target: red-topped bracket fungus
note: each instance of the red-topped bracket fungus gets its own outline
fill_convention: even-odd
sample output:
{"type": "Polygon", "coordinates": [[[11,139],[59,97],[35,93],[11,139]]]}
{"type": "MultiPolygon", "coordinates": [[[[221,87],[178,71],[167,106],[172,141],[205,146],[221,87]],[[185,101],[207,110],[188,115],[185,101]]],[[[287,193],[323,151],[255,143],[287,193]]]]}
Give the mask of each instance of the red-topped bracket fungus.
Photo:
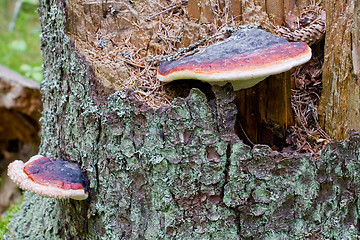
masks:
{"type": "Polygon", "coordinates": [[[24,190],[27,190],[46,197],[59,198],[70,198],[78,200],[83,200],[88,198],[87,184],[85,178],[82,173],[80,168],[75,164],[61,159],[56,159],[37,155],[32,157],[29,161],[25,163],[17,159],[8,166],[8,176],[24,190]]]}
{"type": "Polygon", "coordinates": [[[232,84],[235,91],[252,87],[267,77],[276,74],[287,71],[310,60],[311,56],[311,49],[305,42],[289,42],[281,37],[267,32],[260,29],[241,29],[236,32],[230,37],[223,41],[210,46],[203,51],[176,61],[162,61],[159,67],[157,76],[160,81],[167,82],[183,79],[195,79],[215,85],[222,86],[229,82],[232,84]]]}

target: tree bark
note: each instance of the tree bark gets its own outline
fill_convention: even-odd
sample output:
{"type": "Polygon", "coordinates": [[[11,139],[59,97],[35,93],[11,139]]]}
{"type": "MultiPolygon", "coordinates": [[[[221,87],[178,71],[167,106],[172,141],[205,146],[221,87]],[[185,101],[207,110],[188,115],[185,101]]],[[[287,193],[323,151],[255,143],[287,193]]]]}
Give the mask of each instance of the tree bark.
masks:
{"type": "Polygon", "coordinates": [[[354,132],[349,140],[344,142],[332,141],[317,160],[309,154],[279,153],[264,145],[257,145],[251,149],[240,140],[234,132],[237,110],[234,103],[235,95],[230,86],[212,87],[216,98],[209,101],[199,89],[193,89],[187,98],[177,98],[168,106],[154,109],[138,99],[132,90],[117,91],[104,87],[104,82],[95,75],[94,67],[75,47],[74,41],[65,33],[69,2],[42,0],[39,10],[42,26],[42,43],[44,62],[44,79],[42,90],[44,97],[41,154],[69,160],[78,163],[86,174],[90,183],[90,197],[87,201],[61,200],[40,197],[27,192],[21,208],[8,227],[7,239],[276,239],[287,238],[294,239],[315,238],[352,239],[359,236],[360,142],[360,135],[354,132]]]}
{"type": "Polygon", "coordinates": [[[325,8],[327,16],[326,21],[327,30],[325,42],[325,56],[323,68],[323,88],[319,111],[321,124],[326,131],[331,137],[339,139],[346,139],[348,136],[348,130],[353,129],[360,130],[360,80],[359,61],[360,45],[359,34],[360,10],[359,1],[340,1],[332,0],[330,1],[325,1],[325,8]]]}

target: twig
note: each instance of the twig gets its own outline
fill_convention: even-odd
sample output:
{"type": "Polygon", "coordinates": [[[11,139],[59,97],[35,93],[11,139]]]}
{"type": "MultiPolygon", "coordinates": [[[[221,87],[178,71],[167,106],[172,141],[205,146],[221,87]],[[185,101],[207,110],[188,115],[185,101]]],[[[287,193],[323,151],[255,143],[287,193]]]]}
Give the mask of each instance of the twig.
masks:
{"type": "Polygon", "coordinates": [[[147,18],[146,20],[150,20],[155,17],[166,12],[185,4],[189,1],[188,0],[184,0],[179,4],[173,4],[171,5],[167,8],[147,18]]]}
{"type": "Polygon", "coordinates": [[[242,131],[249,143],[253,146],[255,146],[254,142],[253,142],[247,134],[240,121],[238,121],[239,127],[240,127],[242,131]]]}
{"type": "MultiPolygon", "coordinates": [[[[135,67],[144,68],[144,69],[148,66],[141,65],[130,61],[125,59],[122,59],[124,62],[135,67]]],[[[155,70],[157,69],[154,67],[150,67],[150,69],[155,70]]]]}
{"type": "Polygon", "coordinates": [[[21,7],[23,2],[23,0],[17,0],[15,5],[13,14],[12,19],[8,27],[8,31],[11,32],[14,30],[15,24],[21,7]]]}
{"type": "Polygon", "coordinates": [[[220,36],[225,34],[226,33],[233,33],[234,31],[235,30],[231,27],[226,27],[225,29],[224,27],[224,32],[220,32],[209,37],[205,37],[196,42],[191,44],[184,48],[179,48],[178,51],[172,54],[166,55],[159,57],[148,56],[147,62],[165,61],[171,61],[176,59],[177,57],[182,55],[189,51],[190,51],[196,48],[203,43],[212,39],[220,36]]]}

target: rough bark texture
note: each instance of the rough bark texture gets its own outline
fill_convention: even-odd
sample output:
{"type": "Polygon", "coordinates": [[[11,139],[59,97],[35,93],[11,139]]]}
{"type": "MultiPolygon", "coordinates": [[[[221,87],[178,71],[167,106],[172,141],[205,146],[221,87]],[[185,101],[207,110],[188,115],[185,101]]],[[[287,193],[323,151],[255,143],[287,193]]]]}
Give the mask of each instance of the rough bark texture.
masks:
{"type": "Polygon", "coordinates": [[[326,18],[326,23],[325,56],[323,68],[323,89],[319,112],[321,124],[330,136],[340,139],[346,139],[348,136],[348,130],[353,129],[360,130],[360,89],[359,54],[360,50],[359,37],[359,22],[360,10],[359,1],[344,1],[330,0],[325,2],[326,18]]]}
{"type": "Polygon", "coordinates": [[[24,202],[8,227],[7,239],[283,239],[325,238],[336,239],[353,239],[358,236],[360,218],[359,214],[360,164],[360,136],[354,132],[350,140],[343,142],[332,141],[317,160],[309,155],[289,155],[272,151],[267,145],[257,145],[252,149],[241,142],[233,132],[237,112],[231,87],[213,88],[216,98],[208,102],[206,96],[194,88],[187,98],[176,98],[170,107],[152,109],[135,98],[131,91],[113,92],[104,90],[100,81],[94,76],[91,66],[74,48],[72,43],[65,33],[65,7],[62,2],[42,0],[39,13],[43,27],[42,40],[45,79],[42,87],[44,106],[42,121],[43,132],[40,154],[64,158],[78,163],[87,175],[90,182],[90,197],[87,201],[59,200],[49,199],[26,193],[24,202]]]}

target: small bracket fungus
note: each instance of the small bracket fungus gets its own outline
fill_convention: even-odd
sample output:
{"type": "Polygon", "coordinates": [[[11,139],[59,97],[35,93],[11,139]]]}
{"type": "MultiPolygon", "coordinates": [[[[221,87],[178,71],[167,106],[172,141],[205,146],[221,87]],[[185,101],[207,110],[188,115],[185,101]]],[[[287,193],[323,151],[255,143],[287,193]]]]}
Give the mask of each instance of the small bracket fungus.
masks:
{"type": "Polygon", "coordinates": [[[158,79],[164,82],[168,82],[181,79],[197,79],[210,84],[224,86],[228,81],[232,84],[235,91],[252,87],[267,77],[276,74],[287,71],[310,60],[311,56],[311,50],[307,44],[303,42],[289,42],[278,36],[259,29],[241,29],[235,33],[229,38],[223,41],[210,46],[203,51],[176,61],[162,61],[159,67],[157,75],[158,79]]]}
{"type": "Polygon", "coordinates": [[[25,163],[17,159],[8,166],[8,176],[23,189],[33,192],[45,197],[62,198],[70,198],[78,200],[82,200],[87,199],[88,194],[86,181],[79,167],[74,163],[73,163],[59,159],[44,157],[40,155],[32,156],[29,161],[25,163]]]}

